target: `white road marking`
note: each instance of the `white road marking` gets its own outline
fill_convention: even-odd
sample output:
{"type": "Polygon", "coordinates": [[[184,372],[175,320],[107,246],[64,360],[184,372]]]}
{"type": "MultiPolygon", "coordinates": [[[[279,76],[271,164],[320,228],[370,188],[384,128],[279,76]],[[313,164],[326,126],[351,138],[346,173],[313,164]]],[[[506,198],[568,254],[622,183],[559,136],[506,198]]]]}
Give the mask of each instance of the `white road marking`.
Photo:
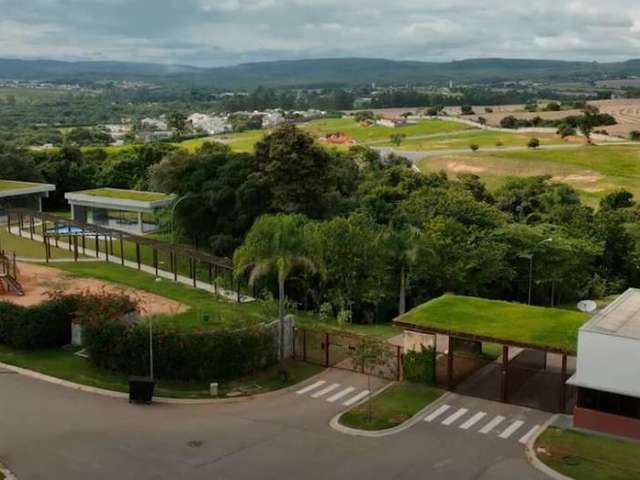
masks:
{"type": "Polygon", "coordinates": [[[507,439],[524,424],[524,423],[525,422],[519,420],[515,421],[504,430],[499,436],[499,437],[503,439],[507,439]]]}
{"type": "Polygon", "coordinates": [[[458,411],[448,417],[443,421],[442,422],[443,425],[450,425],[463,416],[468,412],[468,409],[464,408],[460,408],[458,411]]]}
{"type": "Polygon", "coordinates": [[[322,380],[321,380],[298,391],[296,393],[300,395],[307,393],[317,388],[326,383],[326,381],[322,380]]]}
{"type": "Polygon", "coordinates": [[[364,390],[358,394],[343,403],[344,406],[350,406],[354,404],[365,397],[370,394],[369,390],[364,390]]]}
{"type": "Polygon", "coordinates": [[[348,387],[343,390],[333,395],[326,400],[329,402],[334,402],[354,391],[355,391],[355,387],[348,387]]]}
{"type": "Polygon", "coordinates": [[[423,419],[427,422],[431,422],[449,409],[450,409],[450,406],[445,404],[441,406],[433,412],[423,419]]]}
{"type": "Polygon", "coordinates": [[[479,433],[483,434],[487,434],[503,421],[505,420],[505,417],[501,416],[496,416],[488,423],[481,429],[480,428],[479,433]]]}
{"type": "Polygon", "coordinates": [[[478,412],[469,419],[462,424],[459,428],[465,430],[467,430],[487,415],[485,412],[478,412]]]}
{"type": "Polygon", "coordinates": [[[340,387],[340,384],[333,384],[311,395],[312,398],[318,398],[340,387]]]}
{"type": "Polygon", "coordinates": [[[519,443],[524,444],[525,444],[529,441],[532,436],[536,434],[539,428],[539,425],[536,425],[530,429],[526,434],[519,439],[519,443]]]}

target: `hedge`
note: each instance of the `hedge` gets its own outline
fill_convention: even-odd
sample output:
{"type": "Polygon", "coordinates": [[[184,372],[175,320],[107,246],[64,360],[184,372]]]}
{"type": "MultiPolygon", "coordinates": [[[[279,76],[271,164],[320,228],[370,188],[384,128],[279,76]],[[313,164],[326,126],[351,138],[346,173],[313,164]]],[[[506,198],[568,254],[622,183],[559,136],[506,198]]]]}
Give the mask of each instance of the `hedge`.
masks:
{"type": "Polygon", "coordinates": [[[403,372],[405,380],[416,383],[421,383],[429,385],[436,385],[436,359],[435,350],[431,347],[425,348],[422,344],[420,351],[409,351],[404,356],[403,372]]]}
{"type": "Polygon", "coordinates": [[[0,343],[16,348],[41,348],[63,346],[71,342],[71,330],[70,325],[79,300],[76,296],[54,298],[37,306],[25,307],[16,305],[6,302],[0,302],[0,343]]]}
{"type": "MultiPolygon", "coordinates": [[[[184,332],[166,328],[156,329],[153,336],[154,360],[154,375],[168,380],[199,381],[218,381],[238,378],[275,363],[277,358],[276,337],[276,329],[272,326],[257,326],[233,331],[227,330],[212,332],[184,332]]],[[[149,371],[149,336],[147,323],[127,324],[121,321],[106,321],[97,323],[85,324],[83,330],[83,343],[93,363],[100,367],[131,375],[147,375],[149,371]]]]}

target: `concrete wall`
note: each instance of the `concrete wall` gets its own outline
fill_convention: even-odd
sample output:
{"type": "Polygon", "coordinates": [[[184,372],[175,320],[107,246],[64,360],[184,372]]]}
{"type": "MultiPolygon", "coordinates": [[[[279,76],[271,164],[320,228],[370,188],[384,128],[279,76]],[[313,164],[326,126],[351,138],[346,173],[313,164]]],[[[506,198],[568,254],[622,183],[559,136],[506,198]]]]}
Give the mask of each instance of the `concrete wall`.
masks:
{"type": "Polygon", "coordinates": [[[640,341],[631,338],[613,335],[609,335],[583,330],[579,332],[578,347],[577,371],[575,383],[581,386],[609,392],[622,394],[640,398],[640,377],[639,373],[640,357],[640,341]]]}

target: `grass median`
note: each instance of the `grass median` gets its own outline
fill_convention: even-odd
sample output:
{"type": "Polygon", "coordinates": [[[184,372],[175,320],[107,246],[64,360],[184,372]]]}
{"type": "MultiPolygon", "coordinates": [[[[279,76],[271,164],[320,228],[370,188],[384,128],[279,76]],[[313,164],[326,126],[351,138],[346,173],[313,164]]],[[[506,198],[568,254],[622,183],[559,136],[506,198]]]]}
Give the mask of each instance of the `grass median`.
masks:
{"type": "Polygon", "coordinates": [[[444,392],[436,388],[425,385],[407,382],[403,382],[393,385],[367,401],[351,409],[340,417],[340,423],[345,426],[356,429],[372,431],[392,428],[404,423],[425,407],[439,398],[444,392]]]}
{"type": "Polygon", "coordinates": [[[538,458],[551,468],[571,478],[578,480],[634,480],[640,478],[640,443],[636,442],[618,440],[606,437],[552,427],[549,427],[536,442],[536,449],[538,458]]]}
{"type": "MultiPolygon", "coordinates": [[[[31,370],[64,380],[92,387],[119,392],[128,392],[128,376],[97,367],[86,358],[76,355],[78,348],[56,348],[29,350],[21,350],[0,345],[0,362],[31,370]]],[[[278,367],[274,366],[240,379],[221,383],[219,392],[221,397],[243,396],[277,390],[299,383],[322,371],[322,367],[300,362],[290,361],[289,365],[290,377],[287,382],[282,382],[278,376],[278,367]]],[[[170,381],[159,379],[155,391],[155,396],[171,398],[209,398],[209,384],[205,382],[190,382],[170,381]]]]}

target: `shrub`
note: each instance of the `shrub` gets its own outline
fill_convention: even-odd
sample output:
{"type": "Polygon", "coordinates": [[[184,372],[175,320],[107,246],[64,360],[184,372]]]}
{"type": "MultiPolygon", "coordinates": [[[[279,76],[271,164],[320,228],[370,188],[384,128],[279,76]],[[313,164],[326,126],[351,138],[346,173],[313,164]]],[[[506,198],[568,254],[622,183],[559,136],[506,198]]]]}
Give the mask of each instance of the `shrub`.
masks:
{"type": "Polygon", "coordinates": [[[404,356],[403,370],[404,374],[404,379],[411,382],[433,385],[436,383],[435,360],[435,352],[432,347],[426,348],[421,344],[421,351],[409,351],[404,356]]]}
{"type": "Polygon", "coordinates": [[[527,146],[529,147],[527,148],[532,148],[534,149],[539,147],[540,145],[540,141],[539,139],[534,137],[529,140],[527,146]]]}
{"type": "MultiPolygon", "coordinates": [[[[275,363],[277,358],[276,340],[276,330],[273,325],[268,327],[260,326],[234,331],[228,330],[213,332],[184,332],[169,328],[156,328],[153,335],[154,353],[154,373],[160,378],[186,381],[199,380],[211,381],[237,378],[275,363]]],[[[129,325],[121,321],[110,320],[86,324],[83,331],[83,341],[91,359],[97,366],[122,373],[140,375],[147,374],[149,369],[148,326],[147,322],[129,325]]]]}
{"type": "Polygon", "coordinates": [[[71,332],[70,326],[78,301],[77,296],[54,298],[42,304],[31,307],[22,307],[6,303],[0,303],[0,343],[16,348],[41,348],[61,346],[69,343],[71,332]]]}
{"type": "Polygon", "coordinates": [[[638,130],[634,130],[630,132],[629,136],[631,141],[640,141],[640,131],[638,130]]]}
{"type": "Polygon", "coordinates": [[[480,147],[478,144],[470,144],[469,148],[474,152],[478,151],[480,147]]]}

